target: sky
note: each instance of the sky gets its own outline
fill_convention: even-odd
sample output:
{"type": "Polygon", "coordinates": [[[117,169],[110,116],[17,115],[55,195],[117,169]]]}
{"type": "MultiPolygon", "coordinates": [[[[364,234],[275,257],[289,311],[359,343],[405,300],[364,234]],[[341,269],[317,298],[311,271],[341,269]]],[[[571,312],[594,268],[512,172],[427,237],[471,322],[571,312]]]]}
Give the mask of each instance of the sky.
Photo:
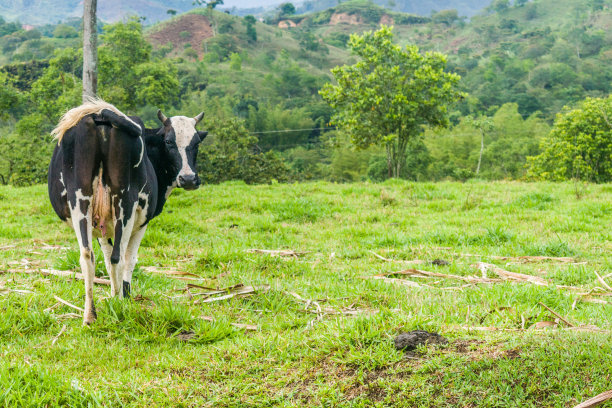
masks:
{"type": "MultiPolygon", "coordinates": [[[[263,7],[280,4],[284,0],[255,0],[257,1],[249,0],[224,0],[223,8],[229,8],[233,7],[242,8],[250,8],[263,7]]],[[[299,3],[299,1],[295,1],[295,3],[299,3]]]]}

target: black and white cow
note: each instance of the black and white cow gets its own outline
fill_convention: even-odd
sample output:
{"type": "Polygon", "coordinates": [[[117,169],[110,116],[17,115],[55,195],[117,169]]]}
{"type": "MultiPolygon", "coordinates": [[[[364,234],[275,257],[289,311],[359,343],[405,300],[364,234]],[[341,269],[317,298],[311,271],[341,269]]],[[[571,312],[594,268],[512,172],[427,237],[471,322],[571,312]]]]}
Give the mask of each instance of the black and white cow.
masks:
{"type": "Polygon", "coordinates": [[[200,184],[196,169],[198,145],[208,133],[196,130],[195,126],[204,117],[202,112],[194,118],[179,116],[168,118],[158,111],[162,127],[158,129],[146,129],[139,118],[126,116],[112,105],[100,100],[92,100],[67,112],[52,133],[58,141],[49,166],[48,187],[51,203],[57,215],[75,230],[80,249],[80,264],[85,280],[85,303],[84,324],[90,324],[97,318],[93,301],[94,258],[91,239],[97,238],[102,250],[111,282],[111,292],[113,296],[129,297],[133,269],[137,261],[137,252],[149,221],[160,214],[167,199],[174,188],[197,189],[200,184]]]}

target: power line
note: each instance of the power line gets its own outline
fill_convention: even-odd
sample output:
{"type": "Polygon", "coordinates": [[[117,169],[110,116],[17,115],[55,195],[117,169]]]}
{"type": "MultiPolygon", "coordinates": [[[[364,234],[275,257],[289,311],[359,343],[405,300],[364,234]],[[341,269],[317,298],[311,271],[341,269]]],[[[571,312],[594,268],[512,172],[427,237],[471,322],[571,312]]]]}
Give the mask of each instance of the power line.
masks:
{"type": "Polygon", "coordinates": [[[337,128],[335,127],[321,127],[319,128],[315,128],[297,129],[275,130],[269,131],[249,132],[249,134],[263,134],[280,133],[299,132],[303,131],[324,130],[334,130],[337,128]]]}

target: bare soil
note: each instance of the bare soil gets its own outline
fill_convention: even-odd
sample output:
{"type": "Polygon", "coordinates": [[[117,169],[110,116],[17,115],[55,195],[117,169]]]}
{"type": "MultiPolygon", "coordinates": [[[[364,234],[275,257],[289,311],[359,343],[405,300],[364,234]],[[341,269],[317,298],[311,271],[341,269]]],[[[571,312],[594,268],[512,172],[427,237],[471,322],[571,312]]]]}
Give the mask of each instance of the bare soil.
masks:
{"type": "Polygon", "coordinates": [[[192,47],[197,53],[200,60],[204,53],[202,45],[203,40],[214,37],[212,27],[207,17],[199,14],[187,14],[170,22],[159,30],[149,35],[150,40],[154,46],[163,46],[169,42],[173,44],[174,48],[173,54],[180,53],[184,49],[186,44],[190,43],[192,47]],[[180,34],[188,31],[189,36],[180,34]]]}

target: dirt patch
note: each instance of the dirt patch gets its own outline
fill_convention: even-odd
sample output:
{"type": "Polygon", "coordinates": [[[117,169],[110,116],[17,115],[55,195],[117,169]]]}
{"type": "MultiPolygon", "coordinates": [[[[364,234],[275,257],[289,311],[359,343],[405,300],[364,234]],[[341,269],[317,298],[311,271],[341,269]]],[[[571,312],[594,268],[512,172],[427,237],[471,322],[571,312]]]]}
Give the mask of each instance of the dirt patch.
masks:
{"type": "Polygon", "coordinates": [[[346,24],[355,25],[363,23],[363,20],[360,15],[355,14],[339,13],[335,13],[331,16],[329,25],[346,24]]]}
{"type": "Polygon", "coordinates": [[[390,25],[394,25],[394,19],[390,16],[386,14],[382,16],[379,22],[379,24],[390,25]]]}
{"type": "Polygon", "coordinates": [[[174,48],[173,54],[181,53],[185,46],[188,42],[196,52],[200,60],[203,56],[202,41],[213,37],[213,31],[210,23],[206,16],[195,14],[187,14],[176,19],[170,22],[158,31],[150,34],[149,39],[154,46],[163,46],[169,42],[173,44],[174,48]]]}
{"type": "Polygon", "coordinates": [[[290,20],[281,20],[280,22],[279,20],[278,26],[279,28],[284,29],[296,27],[297,25],[294,21],[290,20]]]}

